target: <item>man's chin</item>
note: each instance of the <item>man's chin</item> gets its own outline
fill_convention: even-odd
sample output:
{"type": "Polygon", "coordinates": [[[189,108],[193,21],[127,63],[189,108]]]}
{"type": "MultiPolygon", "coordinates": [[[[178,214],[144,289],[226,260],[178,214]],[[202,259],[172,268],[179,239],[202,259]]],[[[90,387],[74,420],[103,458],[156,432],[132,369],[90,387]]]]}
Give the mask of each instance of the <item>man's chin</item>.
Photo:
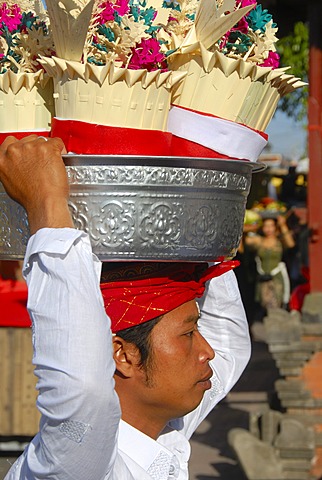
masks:
{"type": "Polygon", "coordinates": [[[189,408],[188,405],[186,411],[181,414],[180,416],[184,416],[190,413],[196,409],[197,408],[198,408],[203,399],[205,391],[200,395],[200,398],[195,401],[189,408]]]}

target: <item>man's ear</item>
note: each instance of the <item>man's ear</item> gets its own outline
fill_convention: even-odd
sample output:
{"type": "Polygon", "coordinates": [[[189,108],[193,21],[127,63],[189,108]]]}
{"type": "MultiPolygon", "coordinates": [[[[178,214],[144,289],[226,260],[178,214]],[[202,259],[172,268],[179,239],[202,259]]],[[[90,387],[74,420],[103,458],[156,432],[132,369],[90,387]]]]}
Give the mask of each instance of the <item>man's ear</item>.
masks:
{"type": "Polygon", "coordinates": [[[140,360],[140,355],[137,347],[132,343],[126,341],[120,337],[114,335],[113,340],[113,356],[115,363],[117,371],[125,377],[129,378],[133,376],[134,370],[136,370],[140,360]]]}

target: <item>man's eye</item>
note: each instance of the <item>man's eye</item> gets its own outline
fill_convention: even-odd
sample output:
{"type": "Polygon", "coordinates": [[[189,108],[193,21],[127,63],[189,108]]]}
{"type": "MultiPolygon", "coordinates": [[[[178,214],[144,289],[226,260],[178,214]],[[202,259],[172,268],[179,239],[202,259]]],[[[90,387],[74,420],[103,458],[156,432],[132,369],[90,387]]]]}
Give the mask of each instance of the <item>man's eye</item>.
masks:
{"type": "Polygon", "coordinates": [[[186,336],[191,337],[192,337],[194,333],[198,332],[199,326],[197,323],[194,328],[192,328],[194,329],[190,331],[185,334],[186,336]]]}
{"type": "Polygon", "coordinates": [[[193,337],[192,336],[195,332],[197,330],[193,330],[191,331],[186,333],[185,335],[189,337],[193,337]]]}

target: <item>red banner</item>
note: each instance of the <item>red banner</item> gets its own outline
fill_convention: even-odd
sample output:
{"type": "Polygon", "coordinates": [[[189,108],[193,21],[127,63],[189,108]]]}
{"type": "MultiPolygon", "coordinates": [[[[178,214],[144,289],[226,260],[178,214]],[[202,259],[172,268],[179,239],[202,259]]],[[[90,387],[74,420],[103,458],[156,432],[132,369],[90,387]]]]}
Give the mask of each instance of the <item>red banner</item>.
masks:
{"type": "Polygon", "coordinates": [[[45,137],[49,137],[50,133],[50,131],[19,131],[17,132],[0,132],[0,144],[2,144],[5,139],[9,136],[13,136],[19,140],[26,137],[31,135],[35,135],[45,137]]]}
{"type": "Polygon", "coordinates": [[[52,128],[51,137],[59,137],[64,141],[67,151],[79,154],[125,155],[166,156],[170,155],[171,143],[171,133],[155,130],[145,130],[122,127],[105,126],[73,120],[62,120],[55,118],[52,121],[52,128]]]}

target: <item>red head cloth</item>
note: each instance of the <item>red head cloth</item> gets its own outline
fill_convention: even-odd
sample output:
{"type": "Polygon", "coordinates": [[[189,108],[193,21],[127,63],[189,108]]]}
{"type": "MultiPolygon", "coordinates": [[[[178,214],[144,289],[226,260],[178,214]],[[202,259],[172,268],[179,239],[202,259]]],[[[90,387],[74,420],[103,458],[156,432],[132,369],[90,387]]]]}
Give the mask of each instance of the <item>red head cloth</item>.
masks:
{"type": "Polygon", "coordinates": [[[105,309],[111,320],[113,333],[135,326],[167,313],[179,306],[189,301],[202,296],[205,289],[205,283],[212,278],[220,275],[239,265],[238,261],[226,261],[208,268],[208,263],[144,263],[121,264],[121,267],[103,273],[101,287],[105,309]]]}

